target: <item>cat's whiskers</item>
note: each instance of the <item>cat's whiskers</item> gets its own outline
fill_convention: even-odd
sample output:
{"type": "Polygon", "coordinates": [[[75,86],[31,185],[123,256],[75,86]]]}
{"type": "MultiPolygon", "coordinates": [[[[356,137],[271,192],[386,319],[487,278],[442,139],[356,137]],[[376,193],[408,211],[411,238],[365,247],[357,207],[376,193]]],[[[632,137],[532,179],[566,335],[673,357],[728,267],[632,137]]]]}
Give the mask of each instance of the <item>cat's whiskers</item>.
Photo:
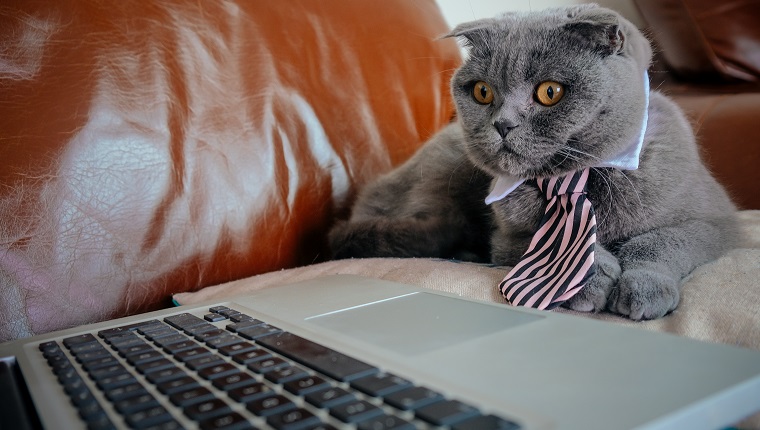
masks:
{"type": "MultiPolygon", "coordinates": [[[[610,196],[612,195],[612,189],[613,181],[610,179],[607,171],[601,168],[596,168],[592,167],[591,169],[595,171],[602,180],[604,181],[607,188],[610,196]]],[[[604,223],[611,212],[613,200],[614,199],[610,198],[606,200],[606,206],[607,206],[605,211],[600,211],[598,210],[600,202],[595,202],[595,205],[597,205],[597,217],[599,217],[599,212],[605,215],[597,220],[600,224],[604,223]]]]}

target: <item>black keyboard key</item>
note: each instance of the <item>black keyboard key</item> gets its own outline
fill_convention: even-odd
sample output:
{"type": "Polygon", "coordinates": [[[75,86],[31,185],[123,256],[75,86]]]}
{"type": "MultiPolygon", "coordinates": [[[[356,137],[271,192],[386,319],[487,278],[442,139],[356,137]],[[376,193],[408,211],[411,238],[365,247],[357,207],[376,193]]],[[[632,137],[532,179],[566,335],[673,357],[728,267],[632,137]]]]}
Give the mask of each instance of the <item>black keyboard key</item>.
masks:
{"type": "Polygon", "coordinates": [[[264,324],[264,322],[256,319],[242,321],[241,322],[229,324],[226,326],[226,330],[236,333],[242,329],[251,327],[264,324]]]}
{"type": "Polygon", "coordinates": [[[301,396],[307,393],[330,387],[331,385],[327,380],[315,375],[306,375],[294,380],[289,381],[284,384],[284,388],[291,393],[301,396]]]}
{"type": "Polygon", "coordinates": [[[280,328],[267,324],[260,324],[238,329],[237,333],[244,338],[251,340],[255,340],[258,338],[282,332],[280,328]]]}
{"type": "Polygon", "coordinates": [[[225,334],[220,336],[208,339],[205,344],[215,349],[216,349],[228,346],[242,342],[238,337],[230,334],[225,334]]]}
{"type": "Polygon", "coordinates": [[[156,319],[147,321],[142,325],[138,326],[136,329],[137,332],[144,335],[147,331],[154,331],[159,329],[168,328],[166,324],[156,319]]]}
{"type": "Polygon", "coordinates": [[[94,420],[101,416],[105,414],[101,406],[96,402],[92,402],[82,407],[78,408],[78,412],[81,418],[86,421],[90,420],[94,420]]]}
{"type": "Polygon", "coordinates": [[[486,416],[479,416],[463,421],[452,426],[452,430],[518,430],[522,427],[515,422],[492,415],[488,415],[486,416]]]}
{"type": "Polygon", "coordinates": [[[177,365],[171,361],[165,358],[160,358],[160,359],[147,362],[140,363],[134,366],[140,373],[145,374],[152,372],[164,370],[172,368],[176,368],[177,365]]]}
{"type": "Polygon", "coordinates": [[[133,383],[120,387],[114,388],[104,393],[107,398],[112,402],[116,402],[127,398],[147,393],[146,389],[142,385],[138,383],[133,383]]]}
{"type": "Polygon", "coordinates": [[[229,356],[258,349],[256,346],[248,342],[239,342],[234,344],[233,344],[222,347],[217,350],[223,354],[229,356]]]}
{"type": "Polygon", "coordinates": [[[199,387],[200,385],[198,381],[190,376],[184,376],[179,378],[156,384],[159,391],[166,395],[170,395],[193,388],[199,387]]]}
{"type": "Polygon", "coordinates": [[[62,341],[64,345],[68,348],[70,348],[75,345],[79,345],[93,342],[98,343],[97,338],[91,334],[88,333],[66,338],[62,341]]]}
{"type": "Polygon", "coordinates": [[[127,356],[126,358],[129,363],[134,366],[156,360],[162,359],[165,357],[161,352],[154,350],[147,351],[133,354],[127,356]]]}
{"type": "Polygon", "coordinates": [[[154,343],[160,347],[163,348],[175,343],[190,341],[188,337],[182,334],[175,332],[174,331],[171,335],[164,336],[153,339],[154,343]]]}
{"type": "Polygon", "coordinates": [[[42,354],[50,366],[54,367],[55,362],[66,362],[70,365],[70,361],[63,351],[64,350],[58,350],[53,352],[49,351],[42,354]]]}
{"type": "Polygon", "coordinates": [[[89,430],[116,430],[116,428],[107,416],[103,412],[103,414],[90,418],[86,420],[87,428],[89,430]]]}
{"type": "Polygon", "coordinates": [[[226,362],[222,359],[213,355],[212,355],[205,356],[199,357],[186,361],[185,364],[190,369],[197,371],[207,367],[218,365],[226,362]]]}
{"type": "Polygon", "coordinates": [[[193,337],[200,334],[211,331],[220,330],[214,325],[204,321],[203,324],[191,327],[185,328],[184,332],[193,337]]]}
{"type": "Polygon", "coordinates": [[[406,410],[414,410],[434,403],[443,400],[443,396],[441,394],[424,387],[416,386],[392,393],[385,397],[385,401],[389,404],[399,409],[406,410]]]}
{"type": "Polygon", "coordinates": [[[368,364],[316,343],[288,332],[258,338],[257,342],[300,363],[340,381],[349,381],[378,372],[377,368],[368,364]]]}
{"type": "Polygon", "coordinates": [[[187,407],[183,410],[186,415],[193,420],[198,421],[206,420],[221,415],[231,413],[231,408],[222,399],[213,399],[197,403],[187,407]]]}
{"type": "Polygon", "coordinates": [[[114,388],[134,383],[137,381],[130,373],[123,373],[110,377],[102,378],[96,381],[99,388],[103,391],[107,391],[114,388]]]}
{"type": "Polygon", "coordinates": [[[125,416],[125,419],[130,427],[137,429],[144,429],[164,423],[171,422],[173,419],[167,410],[161,406],[156,406],[138,411],[125,416]]]}
{"type": "Polygon", "coordinates": [[[52,357],[48,358],[48,363],[50,366],[53,373],[57,375],[74,367],[71,362],[66,356],[60,355],[62,356],[52,357]]]}
{"type": "Polygon", "coordinates": [[[242,353],[238,353],[232,356],[232,359],[236,362],[240,364],[247,364],[254,361],[259,361],[267,358],[272,357],[271,353],[263,349],[257,349],[249,351],[242,353]]]}
{"type": "Polygon", "coordinates": [[[143,393],[138,395],[130,397],[114,402],[114,407],[123,415],[131,414],[138,411],[154,407],[159,405],[158,401],[149,393],[143,393]]]}
{"type": "Polygon", "coordinates": [[[180,378],[187,375],[181,368],[174,366],[168,368],[160,370],[156,370],[145,374],[146,379],[153,384],[158,384],[180,378]]]}
{"type": "Polygon", "coordinates": [[[254,429],[253,425],[249,423],[245,417],[236,412],[231,412],[226,414],[200,422],[200,428],[203,430],[252,430],[254,429]]]}
{"type": "Polygon", "coordinates": [[[199,386],[199,387],[192,388],[172,394],[169,397],[172,403],[183,408],[194,404],[213,399],[214,395],[211,391],[204,387],[199,386]]]}
{"type": "Polygon", "coordinates": [[[104,357],[96,359],[85,361],[87,362],[82,362],[82,366],[87,372],[91,372],[98,369],[111,366],[120,363],[114,356],[109,355],[104,357]]]}
{"type": "Polygon", "coordinates": [[[229,319],[234,323],[238,323],[246,321],[251,321],[255,320],[254,318],[248,315],[240,313],[237,314],[229,315],[229,319]]]}
{"type": "Polygon", "coordinates": [[[224,329],[214,328],[197,334],[194,336],[197,341],[203,342],[220,336],[224,334],[224,335],[228,334],[224,329]]]}
{"type": "Polygon", "coordinates": [[[342,421],[348,423],[354,423],[370,419],[384,414],[382,409],[365,400],[355,400],[353,401],[334,406],[330,410],[330,414],[342,421]]]}
{"type": "Polygon", "coordinates": [[[229,307],[220,305],[221,306],[216,306],[209,308],[209,312],[216,313],[223,311],[231,309],[229,307]]]}
{"type": "Polygon", "coordinates": [[[74,345],[69,349],[72,355],[73,355],[79,359],[79,357],[87,353],[100,352],[104,352],[110,354],[101,344],[97,342],[87,343],[74,345]]]}
{"type": "Polygon", "coordinates": [[[212,322],[216,322],[221,321],[227,319],[227,318],[221,315],[214,313],[210,313],[203,316],[206,321],[212,322]]]}
{"type": "Polygon", "coordinates": [[[273,382],[277,384],[282,384],[289,381],[303,377],[308,375],[306,370],[300,367],[296,366],[289,366],[269,371],[264,374],[264,377],[268,380],[273,382]]]}
{"type": "Polygon", "coordinates": [[[112,348],[116,350],[122,349],[134,345],[140,345],[146,343],[143,339],[134,334],[131,333],[128,335],[119,336],[110,338],[109,342],[112,348]]]}
{"type": "Polygon", "coordinates": [[[83,388],[73,393],[69,393],[69,396],[72,403],[79,409],[83,408],[93,403],[97,403],[97,401],[88,388],[84,387],[83,388]]]}
{"type": "Polygon", "coordinates": [[[355,395],[340,387],[330,387],[305,394],[305,400],[318,408],[328,408],[355,400],[355,395]]]}
{"type": "Polygon", "coordinates": [[[448,426],[475,416],[480,415],[479,411],[475,408],[471,406],[455,400],[444,400],[420,408],[415,411],[415,415],[420,419],[438,426],[448,426]]]}
{"type": "Polygon", "coordinates": [[[54,353],[60,351],[61,351],[60,347],[56,341],[48,341],[39,344],[39,348],[42,353],[46,358],[46,354],[54,353]]]}
{"type": "Polygon", "coordinates": [[[267,418],[267,423],[278,430],[298,430],[310,428],[320,423],[319,418],[307,410],[299,408],[272,415],[267,418]]]}
{"type": "Polygon", "coordinates": [[[82,378],[77,371],[73,366],[69,366],[69,367],[58,370],[56,374],[59,381],[63,386],[73,383],[82,378]]]}
{"type": "Polygon", "coordinates": [[[163,350],[168,353],[173,355],[181,352],[195,348],[200,347],[198,343],[190,339],[186,339],[181,341],[168,344],[163,346],[163,350]]]}
{"type": "Polygon", "coordinates": [[[273,357],[257,361],[250,362],[247,364],[247,368],[257,373],[263,373],[285,367],[290,366],[286,361],[278,357],[273,357]]]}
{"type": "Polygon", "coordinates": [[[85,382],[83,378],[82,378],[77,374],[70,377],[64,379],[62,384],[64,389],[70,396],[75,395],[83,391],[89,391],[85,382]]]}
{"type": "Polygon", "coordinates": [[[84,365],[87,363],[94,361],[97,361],[109,358],[113,358],[113,354],[104,348],[82,353],[76,355],[76,360],[80,363],[84,365]]]}
{"type": "Polygon", "coordinates": [[[201,346],[196,346],[196,347],[178,352],[173,356],[178,360],[184,362],[197,358],[211,355],[210,350],[201,346]]]}
{"type": "Polygon", "coordinates": [[[130,343],[126,345],[117,345],[115,348],[118,352],[120,356],[124,357],[135,354],[143,352],[150,351],[154,350],[151,345],[143,341],[139,343],[130,343]]]}
{"type": "Polygon", "coordinates": [[[164,337],[178,335],[178,331],[168,326],[164,325],[161,327],[149,330],[146,330],[142,333],[145,337],[147,339],[154,342],[164,337]]]}
{"type": "Polygon", "coordinates": [[[411,386],[411,382],[395,375],[382,373],[384,374],[377,374],[355,380],[350,383],[352,387],[374,397],[381,397],[411,386]]]}
{"type": "Polygon", "coordinates": [[[123,342],[128,342],[132,340],[141,340],[133,331],[124,332],[104,338],[105,342],[110,345],[119,344],[123,342]]]}
{"type": "Polygon", "coordinates": [[[232,389],[228,393],[229,397],[240,403],[248,403],[255,400],[272,395],[274,393],[273,389],[269,386],[259,382],[254,382],[253,384],[232,389]]]}
{"type": "Polygon", "coordinates": [[[286,411],[291,409],[295,409],[296,405],[286,397],[279,394],[272,394],[272,395],[252,401],[246,404],[247,409],[258,416],[268,416],[286,411]]]}
{"type": "Polygon", "coordinates": [[[230,363],[223,362],[217,365],[204,368],[198,371],[199,376],[203,377],[204,379],[211,380],[222,377],[227,376],[239,372],[238,368],[234,365],[230,363]]]}
{"type": "Polygon", "coordinates": [[[188,313],[179,314],[163,318],[165,322],[178,329],[182,330],[186,328],[189,328],[203,324],[207,324],[204,320],[193,315],[188,313]]]}
{"type": "Polygon", "coordinates": [[[97,381],[103,378],[111,377],[116,376],[122,374],[128,373],[125,367],[119,363],[110,366],[97,369],[90,372],[90,377],[97,381]]]}
{"type": "Polygon", "coordinates": [[[391,415],[381,415],[368,420],[358,423],[357,428],[359,430],[414,430],[416,427],[411,423],[399,417],[391,415]]]}
{"type": "Polygon", "coordinates": [[[226,317],[228,317],[231,315],[239,314],[240,312],[236,310],[228,308],[226,309],[220,310],[215,313],[217,313],[226,317]]]}
{"type": "Polygon", "coordinates": [[[219,378],[213,379],[212,383],[216,387],[224,391],[228,391],[236,388],[245,386],[252,385],[257,382],[255,378],[250,375],[246,373],[241,372],[237,372],[232,374],[224,376],[219,378]]]}

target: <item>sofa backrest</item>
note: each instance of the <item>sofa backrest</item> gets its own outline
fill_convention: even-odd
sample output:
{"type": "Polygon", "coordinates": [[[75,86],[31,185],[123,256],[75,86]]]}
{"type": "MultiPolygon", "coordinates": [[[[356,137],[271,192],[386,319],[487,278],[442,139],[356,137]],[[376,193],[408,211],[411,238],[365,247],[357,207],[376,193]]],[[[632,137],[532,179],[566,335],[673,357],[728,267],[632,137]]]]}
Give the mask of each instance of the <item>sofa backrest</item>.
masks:
{"type": "Polygon", "coordinates": [[[6,0],[0,8],[0,321],[0,340],[163,306],[172,292],[187,291],[270,271],[311,263],[326,258],[326,233],[335,214],[348,206],[358,187],[408,158],[426,139],[451,119],[453,110],[447,83],[461,56],[454,40],[436,40],[448,30],[434,0],[207,1],[187,0],[136,1],[6,0]]]}

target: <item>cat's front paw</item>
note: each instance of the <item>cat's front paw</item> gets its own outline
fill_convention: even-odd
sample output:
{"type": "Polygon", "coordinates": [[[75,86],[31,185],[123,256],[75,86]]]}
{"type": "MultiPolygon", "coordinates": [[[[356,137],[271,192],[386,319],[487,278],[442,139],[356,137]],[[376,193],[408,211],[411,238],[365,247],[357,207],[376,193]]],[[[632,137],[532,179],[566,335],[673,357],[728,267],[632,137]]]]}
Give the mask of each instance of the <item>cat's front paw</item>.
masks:
{"type": "Polygon", "coordinates": [[[605,309],[611,292],[616,284],[621,273],[621,269],[617,258],[605,250],[599,249],[596,254],[596,272],[579,292],[566,301],[562,306],[576,311],[585,312],[598,312],[605,309]]]}
{"type": "Polygon", "coordinates": [[[633,320],[646,320],[660,318],[676,308],[680,299],[679,284],[678,280],[666,275],[652,270],[642,269],[625,270],[620,277],[616,288],[611,292],[607,306],[610,311],[626,316],[633,320]]]}

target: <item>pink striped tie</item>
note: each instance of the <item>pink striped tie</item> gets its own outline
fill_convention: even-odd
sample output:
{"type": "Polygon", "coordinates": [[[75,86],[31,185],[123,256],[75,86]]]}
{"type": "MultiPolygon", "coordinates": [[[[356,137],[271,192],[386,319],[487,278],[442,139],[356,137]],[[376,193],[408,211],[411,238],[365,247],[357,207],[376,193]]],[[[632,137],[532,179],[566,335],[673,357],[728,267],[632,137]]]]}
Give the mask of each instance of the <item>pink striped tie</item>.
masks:
{"type": "Polygon", "coordinates": [[[517,264],[498,287],[509,304],[542,309],[553,309],[577,293],[594,273],[594,245],[596,237],[596,220],[592,206],[586,196],[586,185],[589,173],[589,168],[560,177],[537,178],[535,182],[548,201],[544,215],[533,237],[528,249],[517,264]]]}

